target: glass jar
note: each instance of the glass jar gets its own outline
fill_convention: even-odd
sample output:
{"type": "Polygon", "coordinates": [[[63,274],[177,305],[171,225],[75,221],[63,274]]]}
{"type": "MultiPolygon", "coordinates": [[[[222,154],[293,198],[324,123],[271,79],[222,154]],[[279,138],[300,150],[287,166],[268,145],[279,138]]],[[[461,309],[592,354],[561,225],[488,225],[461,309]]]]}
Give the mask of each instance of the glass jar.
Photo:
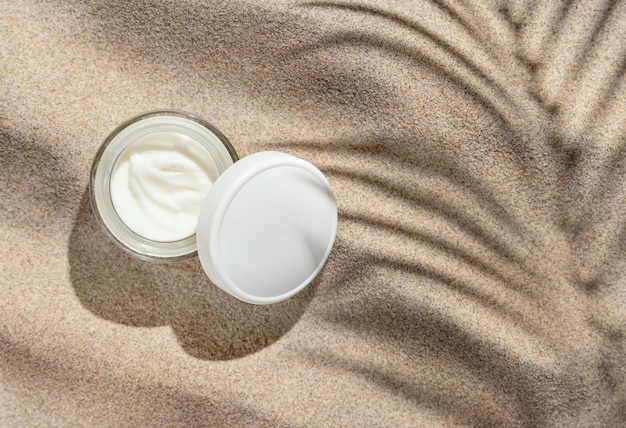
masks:
{"type": "Polygon", "coordinates": [[[107,235],[121,248],[134,256],[144,260],[159,262],[172,262],[187,259],[197,254],[196,234],[194,233],[181,239],[167,240],[149,239],[137,233],[124,223],[114,205],[112,198],[111,179],[120,156],[135,143],[150,134],[167,133],[175,133],[195,141],[206,150],[206,156],[202,158],[220,175],[238,160],[236,152],[226,137],[210,123],[192,114],[175,110],[159,110],[141,114],[126,121],[109,134],[100,147],[92,164],[89,190],[93,211],[98,222],[107,235]]]}

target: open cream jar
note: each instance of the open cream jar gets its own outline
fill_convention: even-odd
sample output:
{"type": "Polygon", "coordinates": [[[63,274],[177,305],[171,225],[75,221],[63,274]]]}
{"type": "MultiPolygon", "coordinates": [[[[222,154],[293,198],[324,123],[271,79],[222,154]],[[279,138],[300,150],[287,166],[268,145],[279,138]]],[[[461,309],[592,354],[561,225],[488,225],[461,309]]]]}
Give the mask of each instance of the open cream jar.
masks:
{"type": "Polygon", "coordinates": [[[90,194],[94,212],[102,228],[121,248],[142,259],[167,262],[182,260],[197,255],[196,229],[199,212],[207,193],[219,176],[238,159],[237,154],[225,136],[209,123],[189,113],[169,110],[162,110],[145,113],[130,119],[119,126],[108,136],[100,148],[92,165],[90,185],[90,194]]]}
{"type": "Polygon", "coordinates": [[[177,111],[165,110],[146,113],[132,118],[115,129],[104,141],[93,162],[90,183],[90,193],[94,214],[107,235],[124,250],[139,258],[150,261],[169,262],[186,259],[198,254],[203,269],[215,285],[240,300],[256,304],[270,304],[289,298],[307,286],[321,270],[331,251],[335,239],[338,219],[336,202],[328,180],[316,167],[304,160],[285,153],[268,151],[255,153],[240,160],[229,142],[215,127],[191,114],[177,111]]]}

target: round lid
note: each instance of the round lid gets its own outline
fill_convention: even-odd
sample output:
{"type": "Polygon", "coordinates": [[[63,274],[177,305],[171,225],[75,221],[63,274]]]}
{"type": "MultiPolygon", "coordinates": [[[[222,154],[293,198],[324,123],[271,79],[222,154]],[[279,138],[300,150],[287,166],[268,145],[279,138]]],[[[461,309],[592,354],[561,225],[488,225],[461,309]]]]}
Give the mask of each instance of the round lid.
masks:
{"type": "Polygon", "coordinates": [[[329,255],[335,239],[337,226],[337,206],[331,187],[324,175],[313,165],[299,158],[280,152],[259,152],[244,158],[232,165],[218,178],[208,194],[200,213],[196,235],[199,259],[209,278],[220,288],[243,301],[255,304],[269,304],[287,299],[306,287],[321,270],[329,255]]]}

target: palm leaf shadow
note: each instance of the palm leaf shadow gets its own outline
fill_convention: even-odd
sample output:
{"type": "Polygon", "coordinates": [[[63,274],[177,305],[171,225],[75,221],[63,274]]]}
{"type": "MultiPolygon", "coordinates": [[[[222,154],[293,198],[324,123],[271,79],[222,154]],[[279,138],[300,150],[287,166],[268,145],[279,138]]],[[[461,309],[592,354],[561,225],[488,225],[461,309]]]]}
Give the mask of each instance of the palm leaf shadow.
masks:
{"type": "MultiPolygon", "coordinates": [[[[567,405],[584,405],[589,389],[581,384],[573,368],[557,373],[538,365],[531,367],[519,361],[511,364],[512,355],[484,342],[471,331],[459,325],[433,322],[437,312],[417,314],[415,307],[403,306],[404,300],[396,299],[388,311],[389,303],[386,299],[367,301],[362,313],[346,304],[349,299],[343,305],[346,309],[329,312],[327,322],[343,326],[350,333],[357,331],[378,336],[382,341],[407,330],[404,322],[428,334],[400,334],[396,342],[397,346],[415,357],[415,345],[436,340],[435,348],[442,349],[445,356],[453,355],[458,365],[467,365],[471,371],[480,374],[481,380],[492,384],[516,403],[516,423],[535,426],[547,423],[554,408],[559,406],[558,400],[552,401],[551,392],[557,387],[572,401],[567,405]],[[399,311],[403,324],[390,322],[399,311]],[[469,355],[461,355],[459,348],[469,349],[469,355]]],[[[511,106],[516,107],[515,98],[499,88],[496,81],[485,77],[482,69],[474,66],[468,58],[463,58],[455,48],[406,19],[382,10],[354,4],[314,2],[310,6],[330,8],[375,16],[417,32],[440,46],[449,55],[457,59],[474,75],[480,77],[482,85],[474,86],[451,68],[447,68],[426,53],[408,46],[399,46],[378,36],[362,31],[347,31],[327,37],[321,44],[312,45],[310,49],[324,49],[336,46],[365,46],[384,50],[413,60],[421,65],[427,64],[433,72],[441,72],[456,85],[466,89],[482,105],[514,133],[519,133],[518,123],[525,113],[510,110],[511,106]]],[[[438,410],[445,409],[458,418],[465,416],[455,408],[456,401],[437,396],[418,383],[402,379],[384,367],[374,368],[337,355],[321,355],[312,351],[311,357],[314,362],[330,361],[389,390],[399,389],[417,401],[438,410]]],[[[551,151],[559,164],[559,173],[564,188],[569,188],[576,177],[572,174],[581,161],[584,151],[574,147],[559,134],[557,125],[549,121],[547,113],[536,121],[534,125],[547,127],[545,147],[551,151]]],[[[366,282],[363,272],[378,268],[403,271],[407,278],[417,276],[445,284],[452,289],[460,288],[449,276],[428,272],[413,264],[404,264],[399,261],[364,253],[360,248],[354,250],[362,253],[362,264],[352,270],[361,274],[358,279],[346,278],[346,282],[366,282]]],[[[384,229],[413,239],[416,245],[442,245],[438,240],[429,240],[409,229],[372,217],[353,215],[343,212],[341,218],[347,222],[357,222],[372,230],[384,229]]],[[[426,201],[405,190],[392,187],[383,180],[363,174],[353,174],[350,178],[345,172],[326,168],[325,172],[332,176],[348,178],[410,200],[422,206],[426,201]]],[[[620,150],[617,156],[612,156],[606,177],[613,182],[622,175],[623,166],[620,150]]],[[[538,112],[554,113],[554,109],[528,90],[529,97],[537,99],[538,112]]],[[[606,95],[592,115],[585,118],[586,122],[600,115],[610,101],[606,95]]],[[[571,219],[583,213],[571,205],[563,204],[562,209],[570,212],[571,219]]],[[[611,86],[619,85],[623,78],[623,67],[615,73],[611,86]]],[[[485,268],[486,264],[471,258],[463,258],[469,264],[485,268]]],[[[443,244],[447,251],[458,254],[458,247],[443,244]]],[[[564,8],[557,21],[564,19],[570,9],[564,8]]],[[[549,334],[539,338],[549,348],[549,334]]],[[[550,286],[549,276],[537,285],[550,286]]],[[[470,299],[485,300],[484,296],[475,293],[470,299]]],[[[541,302],[542,305],[558,304],[558,300],[541,302]]],[[[531,75],[537,72],[537,66],[528,68],[531,75]]],[[[451,210],[444,210],[444,214],[455,215],[451,210]]],[[[539,134],[528,132],[531,139],[539,134]]],[[[481,412],[477,411],[476,420],[480,420],[481,412]]],[[[512,283],[508,281],[501,284],[505,287],[512,283]]],[[[566,202],[575,198],[563,197],[566,202]]],[[[610,235],[624,236],[623,232],[610,235]]],[[[581,225],[589,224],[584,218],[581,225]]],[[[556,271],[562,267],[552,266],[556,271]]]]}
{"type": "MultiPolygon", "coordinates": [[[[498,66],[494,70],[490,70],[469,54],[456,47],[454,38],[448,39],[435,33],[426,26],[397,14],[378,8],[358,4],[338,2],[308,2],[305,6],[357,13],[381,19],[388,24],[408,30],[420,36],[437,48],[432,50],[400,45],[395,41],[389,41],[370,32],[347,31],[329,36],[325,39],[307,48],[311,50],[329,48],[334,45],[357,46],[361,45],[372,47],[407,58],[438,73],[439,72],[458,87],[467,92],[488,111],[500,120],[504,124],[516,130],[520,130],[520,124],[524,123],[527,130],[532,121],[520,118],[529,107],[528,101],[534,98],[520,99],[520,93],[510,91],[510,80],[514,76],[507,76],[504,69],[498,66]]],[[[478,34],[469,23],[461,18],[459,14],[441,2],[433,2],[445,13],[449,13],[453,22],[459,23],[471,38],[480,41],[478,34]]],[[[498,64],[503,52],[491,51],[489,57],[491,65],[498,64]]],[[[542,110],[533,110],[530,116],[535,115],[543,119],[542,110]]]]}

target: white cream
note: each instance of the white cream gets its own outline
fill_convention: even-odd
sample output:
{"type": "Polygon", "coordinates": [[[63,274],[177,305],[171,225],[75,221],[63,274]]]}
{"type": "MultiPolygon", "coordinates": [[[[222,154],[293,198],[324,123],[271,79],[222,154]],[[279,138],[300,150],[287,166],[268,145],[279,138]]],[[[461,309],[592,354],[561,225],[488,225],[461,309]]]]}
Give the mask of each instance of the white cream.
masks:
{"type": "Polygon", "coordinates": [[[200,210],[207,193],[219,174],[218,168],[209,151],[191,137],[175,132],[154,132],[140,138],[123,151],[117,160],[112,173],[110,187],[111,199],[115,210],[124,224],[135,233],[147,239],[162,242],[171,242],[181,240],[195,234],[200,210]]]}

